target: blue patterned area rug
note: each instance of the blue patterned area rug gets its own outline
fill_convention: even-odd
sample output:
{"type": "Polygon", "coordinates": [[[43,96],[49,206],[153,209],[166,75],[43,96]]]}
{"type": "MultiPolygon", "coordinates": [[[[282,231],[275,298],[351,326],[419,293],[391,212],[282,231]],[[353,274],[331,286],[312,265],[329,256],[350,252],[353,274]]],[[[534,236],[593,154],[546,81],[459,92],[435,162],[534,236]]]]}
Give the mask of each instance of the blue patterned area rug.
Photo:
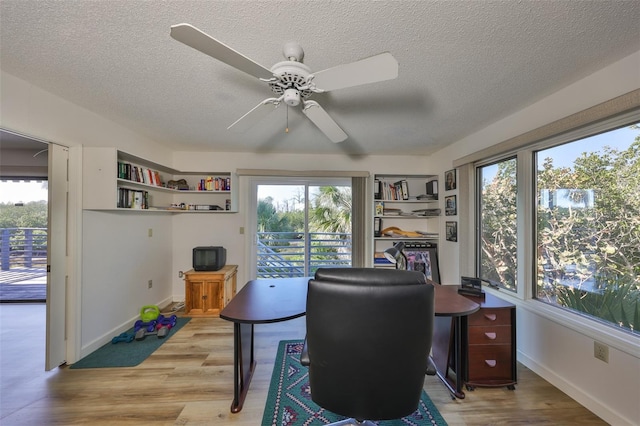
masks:
{"type": "MultiPolygon", "coordinates": [[[[299,359],[304,342],[298,340],[280,341],[262,421],[262,426],[306,426],[323,425],[346,418],[325,410],[312,402],[308,379],[308,369],[300,364],[299,359]]],[[[431,425],[446,426],[447,424],[430,399],[423,390],[418,410],[411,415],[399,420],[378,422],[379,426],[397,426],[412,425],[416,426],[431,425]]]]}

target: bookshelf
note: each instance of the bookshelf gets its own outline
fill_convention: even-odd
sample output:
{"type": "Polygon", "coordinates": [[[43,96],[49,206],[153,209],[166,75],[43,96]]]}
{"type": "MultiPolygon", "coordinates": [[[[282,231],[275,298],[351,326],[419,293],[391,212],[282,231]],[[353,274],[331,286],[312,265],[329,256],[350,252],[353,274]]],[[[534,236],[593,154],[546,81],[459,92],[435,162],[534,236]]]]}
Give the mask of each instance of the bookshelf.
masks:
{"type": "Polygon", "coordinates": [[[437,175],[419,175],[375,174],[374,179],[374,198],[373,202],[374,222],[374,255],[373,266],[382,268],[386,267],[391,268],[396,267],[384,258],[383,251],[400,241],[411,242],[426,245],[437,244],[439,238],[440,220],[441,212],[438,206],[438,190],[437,175]]]}
{"type": "Polygon", "coordinates": [[[231,172],[207,171],[180,171],[113,148],[95,147],[83,148],[83,208],[89,210],[102,210],[132,212],[201,213],[237,213],[237,201],[235,176],[231,172]]]}

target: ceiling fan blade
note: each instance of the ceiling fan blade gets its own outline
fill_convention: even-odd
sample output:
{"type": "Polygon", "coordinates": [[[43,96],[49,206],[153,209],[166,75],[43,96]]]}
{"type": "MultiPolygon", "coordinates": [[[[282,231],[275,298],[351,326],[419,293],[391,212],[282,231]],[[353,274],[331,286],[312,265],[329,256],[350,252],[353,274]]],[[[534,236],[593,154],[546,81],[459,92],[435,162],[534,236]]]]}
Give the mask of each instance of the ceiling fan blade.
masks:
{"type": "Polygon", "coordinates": [[[221,42],[211,37],[205,33],[189,24],[184,23],[171,26],[170,34],[172,38],[197,50],[255,77],[260,78],[269,79],[273,77],[273,73],[268,69],[252,60],[221,42]]]}
{"type": "Polygon", "coordinates": [[[274,110],[279,105],[280,99],[274,98],[268,98],[259,104],[228,127],[227,130],[232,130],[238,132],[243,132],[261,120],[274,110]]]}
{"type": "Polygon", "coordinates": [[[394,57],[388,51],[380,54],[351,63],[338,66],[314,73],[314,77],[311,81],[319,91],[329,91],[387,80],[398,78],[398,63],[394,57]]]}
{"type": "Polygon", "coordinates": [[[332,142],[336,143],[341,142],[347,139],[347,135],[317,102],[308,100],[304,103],[303,112],[332,142]]]}

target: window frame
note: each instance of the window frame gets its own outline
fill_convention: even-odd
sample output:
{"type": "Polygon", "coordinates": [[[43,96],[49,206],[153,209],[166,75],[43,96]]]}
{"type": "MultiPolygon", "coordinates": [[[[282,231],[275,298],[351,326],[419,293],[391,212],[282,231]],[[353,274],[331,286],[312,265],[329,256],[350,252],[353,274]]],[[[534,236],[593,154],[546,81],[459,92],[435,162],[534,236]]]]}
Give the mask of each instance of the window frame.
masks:
{"type": "MultiPolygon", "coordinates": [[[[481,182],[478,182],[478,168],[517,156],[517,186],[518,190],[517,205],[517,292],[499,291],[488,287],[484,290],[496,294],[503,298],[508,299],[519,306],[567,327],[629,353],[636,353],[640,348],[640,337],[627,331],[605,323],[589,316],[537,300],[536,259],[537,232],[535,228],[537,223],[536,184],[536,152],[556,146],[573,142],[640,122],[640,108],[636,108],[580,127],[536,140],[498,153],[494,150],[488,150],[492,153],[483,158],[475,154],[475,161],[467,163],[462,159],[453,164],[468,173],[467,180],[473,185],[469,199],[474,225],[473,239],[474,255],[468,261],[474,263],[467,265],[478,274],[480,261],[478,257],[480,225],[480,209],[479,194],[481,182]],[[464,164],[469,164],[468,168],[460,167],[464,164]]],[[[464,271],[466,265],[460,265],[464,271]]]]}

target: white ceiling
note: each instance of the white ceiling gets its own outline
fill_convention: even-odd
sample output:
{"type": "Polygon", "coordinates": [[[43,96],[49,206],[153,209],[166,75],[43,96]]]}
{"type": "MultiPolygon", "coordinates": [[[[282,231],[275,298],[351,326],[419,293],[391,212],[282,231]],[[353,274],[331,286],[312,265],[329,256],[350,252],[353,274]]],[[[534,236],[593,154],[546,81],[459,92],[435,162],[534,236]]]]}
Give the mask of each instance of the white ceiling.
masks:
{"type": "Polygon", "coordinates": [[[0,0],[0,68],[176,150],[303,153],[394,154],[426,154],[462,138],[640,49],[640,1],[523,1],[175,1],[103,0],[99,1],[0,0]],[[305,49],[305,64],[316,72],[389,50],[399,62],[398,79],[313,96],[350,137],[340,144],[333,144],[296,108],[289,108],[289,133],[285,135],[286,109],[283,105],[245,133],[238,134],[225,130],[228,126],[272,93],[266,84],[170,38],[170,25],[188,22],[268,68],[282,60],[282,43],[294,39],[305,49]]]}

